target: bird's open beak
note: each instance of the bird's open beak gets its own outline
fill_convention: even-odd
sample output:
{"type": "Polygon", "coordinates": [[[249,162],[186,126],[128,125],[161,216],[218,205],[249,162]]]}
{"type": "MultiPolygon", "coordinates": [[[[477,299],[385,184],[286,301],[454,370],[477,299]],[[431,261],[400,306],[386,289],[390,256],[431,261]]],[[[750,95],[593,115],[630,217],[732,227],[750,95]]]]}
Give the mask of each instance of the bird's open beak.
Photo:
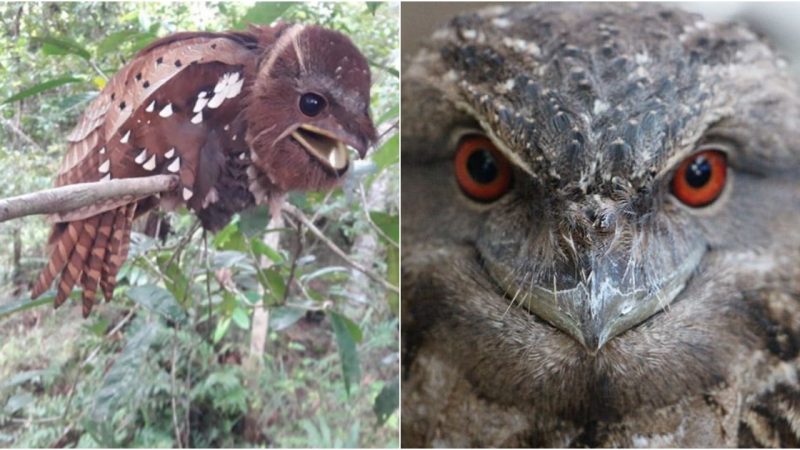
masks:
{"type": "Polygon", "coordinates": [[[335,171],[340,172],[344,171],[348,167],[349,161],[349,152],[348,148],[351,147],[357,151],[359,155],[363,158],[366,152],[366,146],[361,143],[356,139],[346,134],[338,133],[308,124],[300,124],[290,135],[310,154],[316,158],[322,163],[335,171]]]}
{"type": "MultiPolygon", "coordinates": [[[[636,280],[635,271],[621,255],[602,255],[593,260],[591,273],[585,281],[581,281],[574,288],[558,290],[555,286],[548,287],[537,285],[530,287],[516,296],[516,302],[575,339],[593,354],[599,350],[611,339],[640,324],[669,305],[683,289],[705,252],[701,247],[684,260],[675,270],[658,280],[636,280]]],[[[496,280],[510,280],[511,276],[498,266],[491,266],[490,270],[496,280]]],[[[521,291],[510,285],[505,287],[508,292],[521,291]]]]}

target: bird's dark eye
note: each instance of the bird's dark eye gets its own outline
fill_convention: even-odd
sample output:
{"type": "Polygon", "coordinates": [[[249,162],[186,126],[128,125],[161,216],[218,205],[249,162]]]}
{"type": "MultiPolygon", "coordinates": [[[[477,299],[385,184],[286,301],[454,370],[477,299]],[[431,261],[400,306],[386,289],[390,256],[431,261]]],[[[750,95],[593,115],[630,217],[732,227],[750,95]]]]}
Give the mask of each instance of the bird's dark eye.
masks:
{"type": "Polygon", "coordinates": [[[463,138],[459,143],[454,162],[456,179],[463,192],[473,199],[484,202],[490,202],[498,199],[510,189],[512,178],[512,171],[510,163],[487,137],[478,135],[470,135],[463,138]]]}
{"type": "Polygon", "coordinates": [[[725,186],[727,175],[727,159],[724,152],[716,150],[704,150],[693,154],[682,161],[672,178],[671,187],[673,195],[686,205],[693,207],[702,207],[713,203],[721,194],[725,186]]]}
{"type": "Polygon", "coordinates": [[[313,117],[319,114],[326,106],[326,100],[320,95],[313,93],[306,93],[301,96],[299,106],[302,113],[310,117],[313,117]]]}

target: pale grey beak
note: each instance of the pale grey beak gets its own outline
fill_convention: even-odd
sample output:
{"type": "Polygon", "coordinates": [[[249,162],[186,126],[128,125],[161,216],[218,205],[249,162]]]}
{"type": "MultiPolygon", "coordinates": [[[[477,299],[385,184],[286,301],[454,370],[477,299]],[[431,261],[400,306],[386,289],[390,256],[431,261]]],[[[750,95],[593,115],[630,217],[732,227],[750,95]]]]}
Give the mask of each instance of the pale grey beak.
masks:
{"type": "MultiPolygon", "coordinates": [[[[597,257],[592,264],[592,270],[587,279],[578,283],[574,288],[558,290],[555,286],[547,287],[538,285],[518,294],[515,302],[572,337],[593,354],[599,350],[611,339],[635,327],[668,306],[680,294],[704,253],[704,249],[699,249],[691,255],[673,272],[658,280],[638,280],[638,285],[629,263],[620,263],[621,259],[613,255],[597,257]]],[[[510,280],[506,274],[495,274],[495,280],[510,280]]],[[[505,286],[509,292],[514,292],[511,286],[505,286]]]]}

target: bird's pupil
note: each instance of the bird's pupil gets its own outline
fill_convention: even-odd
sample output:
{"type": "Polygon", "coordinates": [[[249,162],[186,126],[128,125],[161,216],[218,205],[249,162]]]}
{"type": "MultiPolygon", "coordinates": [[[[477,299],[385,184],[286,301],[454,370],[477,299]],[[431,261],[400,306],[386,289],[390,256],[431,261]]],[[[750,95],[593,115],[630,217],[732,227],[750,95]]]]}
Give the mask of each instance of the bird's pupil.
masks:
{"type": "Polygon", "coordinates": [[[300,109],[305,115],[310,116],[315,116],[321,112],[325,105],[325,100],[320,95],[312,93],[306,93],[301,96],[300,101],[300,109]]]}
{"type": "Polygon", "coordinates": [[[473,180],[481,184],[486,184],[490,183],[496,179],[499,173],[497,165],[493,156],[490,151],[483,149],[478,149],[471,154],[467,161],[467,168],[469,173],[473,180]]]}
{"type": "Polygon", "coordinates": [[[698,156],[687,169],[685,176],[686,181],[692,188],[699,188],[705,185],[711,177],[712,166],[704,156],[698,156]]]}

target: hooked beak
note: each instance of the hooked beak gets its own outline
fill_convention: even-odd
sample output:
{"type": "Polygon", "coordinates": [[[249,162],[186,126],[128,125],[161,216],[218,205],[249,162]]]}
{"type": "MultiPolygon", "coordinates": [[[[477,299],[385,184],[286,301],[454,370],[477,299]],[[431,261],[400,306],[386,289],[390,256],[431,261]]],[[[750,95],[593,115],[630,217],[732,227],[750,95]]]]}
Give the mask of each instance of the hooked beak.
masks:
{"type": "Polygon", "coordinates": [[[367,150],[367,146],[347,134],[338,133],[308,124],[301,124],[290,134],[306,151],[317,159],[324,165],[337,172],[342,172],[346,170],[349,162],[348,147],[351,147],[356,150],[362,159],[365,155],[367,150]]]}
{"type": "MultiPolygon", "coordinates": [[[[574,288],[558,290],[555,286],[549,287],[535,285],[517,296],[517,301],[530,312],[545,320],[576,340],[592,354],[596,354],[609,340],[635,327],[665,308],[683,291],[688,280],[705,252],[705,248],[699,248],[682,262],[675,270],[659,280],[635,280],[632,267],[626,262],[621,263],[619,256],[599,256],[592,264],[592,272],[587,279],[578,283],[574,288]]],[[[510,280],[507,273],[494,273],[495,280],[510,280]]],[[[514,292],[512,286],[502,286],[509,292],[514,292]]],[[[494,265],[492,272],[503,271],[494,265]]]]}

